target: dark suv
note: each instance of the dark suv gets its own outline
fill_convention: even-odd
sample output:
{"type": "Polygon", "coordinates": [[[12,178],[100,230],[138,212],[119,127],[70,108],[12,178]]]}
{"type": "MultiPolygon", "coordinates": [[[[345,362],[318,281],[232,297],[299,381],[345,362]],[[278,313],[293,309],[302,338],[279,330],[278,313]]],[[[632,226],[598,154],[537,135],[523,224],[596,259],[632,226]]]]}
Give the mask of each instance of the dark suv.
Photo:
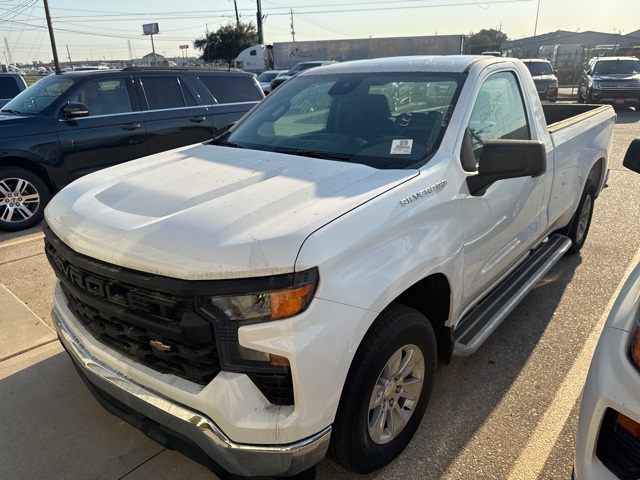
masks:
{"type": "Polygon", "coordinates": [[[237,71],[222,71],[205,68],[191,69],[170,68],[156,69],[130,67],[122,70],[103,70],[67,73],[45,77],[15,97],[0,109],[0,230],[18,230],[33,226],[41,220],[45,205],[54,193],[78,177],[105,167],[159,152],[212,139],[215,132],[236,121],[265,96],[253,74],[237,71]]]}
{"type": "Polygon", "coordinates": [[[605,103],[609,104],[634,106],[637,111],[640,106],[640,60],[634,57],[602,57],[590,60],[587,68],[583,73],[578,88],[577,99],[579,103],[605,103]]]}
{"type": "Polygon", "coordinates": [[[545,101],[556,102],[558,94],[558,79],[550,62],[543,59],[521,59],[529,71],[534,81],[540,100],[545,101]]]}

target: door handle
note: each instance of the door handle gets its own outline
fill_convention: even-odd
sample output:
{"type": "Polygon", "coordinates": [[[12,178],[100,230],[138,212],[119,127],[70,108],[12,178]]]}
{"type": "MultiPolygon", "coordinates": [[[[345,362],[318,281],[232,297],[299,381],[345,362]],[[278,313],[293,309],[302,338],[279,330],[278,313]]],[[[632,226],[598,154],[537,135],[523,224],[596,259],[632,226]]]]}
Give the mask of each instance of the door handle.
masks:
{"type": "Polygon", "coordinates": [[[139,124],[128,124],[121,126],[121,129],[130,131],[133,130],[140,128],[142,126],[139,124]]]}
{"type": "Polygon", "coordinates": [[[197,123],[199,123],[205,121],[205,117],[203,116],[196,116],[190,118],[190,122],[197,123]]]}

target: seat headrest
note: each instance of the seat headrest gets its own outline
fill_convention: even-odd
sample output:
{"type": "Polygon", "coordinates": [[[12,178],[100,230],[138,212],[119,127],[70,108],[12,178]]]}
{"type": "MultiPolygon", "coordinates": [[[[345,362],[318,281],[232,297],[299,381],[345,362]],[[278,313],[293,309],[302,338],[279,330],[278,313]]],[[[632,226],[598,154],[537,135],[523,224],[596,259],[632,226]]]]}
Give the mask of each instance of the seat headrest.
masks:
{"type": "Polygon", "coordinates": [[[386,96],[382,94],[369,94],[364,97],[364,102],[361,108],[361,113],[363,117],[367,117],[382,118],[380,117],[388,118],[391,116],[391,112],[388,100],[386,96]]]}

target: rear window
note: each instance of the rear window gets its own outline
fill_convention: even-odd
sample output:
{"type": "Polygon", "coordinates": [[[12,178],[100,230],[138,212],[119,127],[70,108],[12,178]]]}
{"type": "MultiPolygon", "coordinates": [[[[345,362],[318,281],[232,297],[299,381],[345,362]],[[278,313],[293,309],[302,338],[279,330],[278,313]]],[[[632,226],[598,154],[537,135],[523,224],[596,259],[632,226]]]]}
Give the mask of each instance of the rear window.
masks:
{"type": "Polygon", "coordinates": [[[230,103],[254,101],[260,101],[263,97],[261,90],[256,84],[253,77],[243,76],[225,76],[220,75],[216,76],[199,76],[198,78],[206,87],[218,103],[230,103]]]}
{"type": "Polygon", "coordinates": [[[0,98],[11,98],[17,95],[20,91],[20,90],[15,79],[6,77],[0,77],[0,98]]]}

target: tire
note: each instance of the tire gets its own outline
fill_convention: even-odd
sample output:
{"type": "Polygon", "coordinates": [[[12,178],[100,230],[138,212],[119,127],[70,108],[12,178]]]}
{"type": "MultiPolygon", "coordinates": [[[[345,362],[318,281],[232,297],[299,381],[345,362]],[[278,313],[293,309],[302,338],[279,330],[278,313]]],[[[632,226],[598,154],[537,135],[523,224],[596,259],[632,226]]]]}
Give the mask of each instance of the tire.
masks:
{"type": "Polygon", "coordinates": [[[18,167],[1,167],[0,172],[0,230],[9,231],[17,231],[35,226],[43,219],[44,209],[51,197],[49,190],[43,180],[36,174],[29,170],[18,167]]]}
{"type": "Polygon", "coordinates": [[[582,95],[580,91],[580,89],[578,86],[577,99],[577,103],[585,103],[585,99],[582,95]]]}
{"type": "Polygon", "coordinates": [[[589,231],[594,207],[595,193],[595,188],[589,179],[587,181],[577,208],[568,226],[559,231],[571,239],[572,244],[566,254],[574,254],[581,250],[586,240],[589,231]]]}
{"type": "Polygon", "coordinates": [[[393,304],[382,312],[358,348],[346,380],[333,428],[328,456],[344,467],[358,473],[369,473],[385,466],[398,456],[411,440],[421,421],[432,392],[437,360],[436,342],[433,329],[427,318],[415,310],[401,305],[393,304]]]}

